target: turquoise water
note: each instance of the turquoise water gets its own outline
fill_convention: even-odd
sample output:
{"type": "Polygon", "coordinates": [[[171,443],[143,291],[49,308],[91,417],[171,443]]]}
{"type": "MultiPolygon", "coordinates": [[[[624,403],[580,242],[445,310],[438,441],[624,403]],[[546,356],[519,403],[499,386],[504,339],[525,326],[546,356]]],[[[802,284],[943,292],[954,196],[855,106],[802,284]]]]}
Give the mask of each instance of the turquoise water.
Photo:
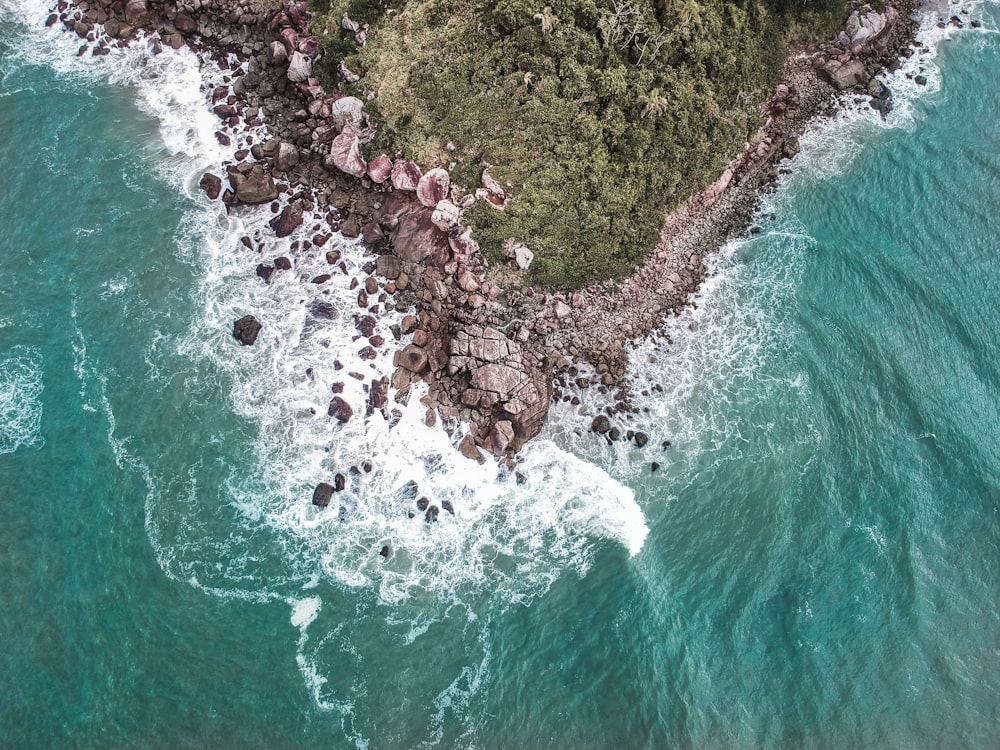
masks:
{"type": "MultiPolygon", "coordinates": [[[[988,747],[1000,745],[1000,384],[997,277],[1000,242],[1000,91],[1000,35],[966,29],[911,60],[893,82],[898,107],[885,123],[862,105],[803,138],[803,151],[758,217],[761,231],[724,249],[695,309],[668,323],[662,337],[636,345],[630,377],[643,413],[630,425],[652,436],[645,453],[600,444],[585,430],[598,404],[555,407],[550,429],[522,458],[524,480],[454,457],[459,432],[425,428],[416,398],[392,420],[358,417],[338,432],[322,417],[334,381],[363,415],[364,384],[387,366],[391,345],[371,364],[355,357],[348,273],[321,290],[307,282],[326,262],[277,242],[264,253],[292,255],[297,270],[265,287],[253,275],[260,256],[239,246],[240,235],[262,236],[267,211],[224,217],[194,187],[201,169],[222,157],[197,91],[198,63],[183,57],[144,62],[142,55],[82,62],[29,6],[0,12],[0,606],[0,746],[5,747],[582,747],[988,747]],[[353,478],[341,513],[315,514],[307,502],[314,482],[371,458],[375,470],[353,478]],[[402,485],[410,480],[457,509],[434,529],[406,517],[402,485]],[[258,346],[242,350],[228,334],[232,320],[248,311],[266,323],[258,346]],[[930,84],[920,88],[904,77],[923,65],[930,84]],[[332,305],[336,320],[317,321],[316,302],[332,305]]],[[[361,248],[339,241],[352,274],[365,261],[361,248]]],[[[1000,28],[1000,9],[971,6],[989,29],[1000,28]]]]}

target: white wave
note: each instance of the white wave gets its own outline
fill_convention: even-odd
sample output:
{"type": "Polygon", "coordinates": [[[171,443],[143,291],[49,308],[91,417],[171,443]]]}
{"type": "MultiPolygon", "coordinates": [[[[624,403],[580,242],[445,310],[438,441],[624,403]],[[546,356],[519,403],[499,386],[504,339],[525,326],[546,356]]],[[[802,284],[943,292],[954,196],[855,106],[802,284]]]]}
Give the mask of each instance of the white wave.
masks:
{"type": "Polygon", "coordinates": [[[892,93],[892,110],[884,117],[871,107],[867,96],[846,93],[839,96],[839,109],[834,117],[817,121],[800,138],[801,151],[794,161],[794,172],[786,181],[800,184],[819,179],[828,179],[843,174],[878,133],[893,130],[912,131],[923,116],[921,103],[937,95],[941,89],[941,73],[937,60],[943,44],[961,34],[979,33],[967,23],[976,16],[983,3],[974,2],[951,2],[944,17],[931,7],[917,12],[918,30],[910,57],[901,58],[900,67],[893,73],[885,72],[877,77],[892,93]],[[941,20],[947,21],[949,15],[958,15],[966,21],[962,29],[946,23],[943,29],[937,26],[941,20]]]}
{"type": "Polygon", "coordinates": [[[35,347],[16,346],[0,355],[0,455],[11,453],[22,447],[39,447],[42,443],[41,430],[43,379],[43,359],[40,351],[35,347]]]}

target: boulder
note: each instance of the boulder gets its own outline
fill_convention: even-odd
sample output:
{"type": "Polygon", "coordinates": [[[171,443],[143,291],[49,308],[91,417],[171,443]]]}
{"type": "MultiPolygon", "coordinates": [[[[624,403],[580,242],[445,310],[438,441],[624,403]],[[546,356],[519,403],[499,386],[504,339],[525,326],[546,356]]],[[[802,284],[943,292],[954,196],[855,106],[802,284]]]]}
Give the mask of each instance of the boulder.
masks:
{"type": "Polygon", "coordinates": [[[431,212],[425,208],[421,210],[403,214],[399,221],[393,241],[396,253],[403,261],[414,263],[425,263],[432,266],[443,267],[451,258],[450,246],[447,237],[431,222],[431,212]]]}
{"type": "Polygon", "coordinates": [[[637,447],[642,448],[648,443],[648,435],[643,432],[636,432],[633,438],[637,447]]]}
{"type": "Polygon", "coordinates": [[[333,102],[330,106],[330,119],[337,130],[343,131],[347,126],[361,126],[363,117],[363,101],[353,96],[345,96],[333,102]]]}
{"type": "Polygon", "coordinates": [[[392,280],[398,279],[401,272],[401,264],[399,258],[393,255],[379,255],[376,260],[376,273],[381,276],[387,279],[392,280]]]}
{"type": "Polygon", "coordinates": [[[460,442],[458,448],[459,452],[464,456],[470,459],[477,460],[481,460],[482,456],[471,435],[466,434],[460,442]]]}
{"type": "Polygon", "coordinates": [[[409,344],[400,352],[399,359],[400,366],[411,372],[419,374],[427,370],[429,366],[428,356],[426,351],[422,348],[414,344],[409,344]]]}
{"type": "Polygon", "coordinates": [[[528,270],[534,257],[533,252],[526,246],[519,243],[514,247],[514,259],[516,264],[520,270],[524,271],[528,270]]]}
{"type": "Polygon", "coordinates": [[[126,21],[129,25],[134,26],[142,25],[146,23],[150,20],[148,4],[145,0],[126,0],[124,11],[126,21]]]}
{"type": "Polygon", "coordinates": [[[438,521],[439,514],[439,510],[437,506],[432,505],[427,508],[424,519],[426,523],[434,523],[438,521]]]}
{"type": "Polygon", "coordinates": [[[448,231],[459,223],[461,216],[460,209],[455,204],[448,200],[442,200],[437,203],[431,216],[432,223],[443,231],[448,231]]]}
{"type": "Polygon", "coordinates": [[[594,432],[600,434],[605,434],[609,432],[611,428],[610,419],[605,415],[601,414],[594,418],[592,422],[591,429],[594,432]]]}
{"type": "Polygon", "coordinates": [[[297,50],[291,54],[286,75],[288,79],[294,83],[304,83],[311,77],[312,73],[311,63],[307,57],[297,50]]]}
{"type": "Polygon", "coordinates": [[[421,171],[419,167],[415,162],[408,160],[398,160],[393,166],[391,172],[391,181],[393,186],[396,190],[411,191],[415,191],[422,177],[421,171]]]}
{"type": "Polygon", "coordinates": [[[254,344],[263,325],[252,315],[247,315],[234,322],[233,334],[235,338],[245,345],[250,346],[254,344]]]}
{"type": "Polygon", "coordinates": [[[180,11],[176,15],[173,21],[174,26],[178,32],[189,35],[195,33],[198,28],[197,23],[191,15],[184,11],[180,11]]]}
{"type": "Polygon", "coordinates": [[[839,92],[852,87],[863,84],[868,80],[868,76],[864,63],[856,59],[835,67],[829,64],[823,69],[831,83],[839,92]]]}
{"type": "Polygon", "coordinates": [[[220,177],[207,171],[202,177],[199,183],[199,186],[211,200],[216,200],[221,193],[222,187],[222,181],[220,177]]]}
{"type": "Polygon", "coordinates": [[[330,152],[336,167],[341,171],[359,178],[364,176],[367,171],[367,166],[361,153],[359,138],[351,133],[342,133],[333,140],[330,152]]]}
{"type": "Polygon", "coordinates": [[[272,65],[278,66],[284,64],[288,59],[288,53],[285,45],[278,41],[273,41],[268,47],[267,52],[267,56],[272,65]]]}
{"type": "Polygon", "coordinates": [[[353,415],[353,409],[344,399],[339,396],[335,396],[331,401],[328,408],[328,415],[337,419],[339,423],[343,424],[349,421],[353,415]]]}
{"type": "Polygon", "coordinates": [[[312,496],[312,504],[318,507],[324,508],[328,506],[334,492],[334,487],[328,483],[323,482],[317,485],[312,496]]]}
{"type": "Polygon", "coordinates": [[[390,158],[383,154],[373,160],[368,165],[368,176],[375,184],[382,184],[390,177],[392,169],[392,162],[390,158]]]}
{"type": "Polygon", "coordinates": [[[451,249],[456,256],[467,258],[479,252],[479,246],[477,241],[472,238],[472,231],[471,227],[465,226],[455,226],[449,232],[448,241],[451,249]]]}
{"type": "Polygon", "coordinates": [[[297,201],[286,206],[282,211],[280,215],[271,221],[271,225],[274,230],[277,237],[287,237],[297,228],[303,223],[303,207],[301,202],[297,201]]]}
{"type": "Polygon", "coordinates": [[[447,197],[450,184],[450,178],[448,172],[440,167],[430,170],[419,179],[416,189],[418,200],[425,206],[432,208],[447,197]]]}
{"type": "Polygon", "coordinates": [[[271,175],[263,172],[255,172],[239,185],[236,191],[236,198],[243,204],[252,205],[268,203],[278,198],[278,190],[271,175]]]}
{"type": "Polygon", "coordinates": [[[280,142],[276,148],[274,154],[274,167],[278,170],[283,171],[287,171],[297,165],[299,160],[299,153],[297,148],[293,145],[286,142],[280,142]]]}
{"type": "Polygon", "coordinates": [[[501,420],[494,425],[487,438],[484,446],[493,454],[499,456],[503,456],[514,439],[514,433],[513,426],[510,421],[505,420],[501,420]]]}

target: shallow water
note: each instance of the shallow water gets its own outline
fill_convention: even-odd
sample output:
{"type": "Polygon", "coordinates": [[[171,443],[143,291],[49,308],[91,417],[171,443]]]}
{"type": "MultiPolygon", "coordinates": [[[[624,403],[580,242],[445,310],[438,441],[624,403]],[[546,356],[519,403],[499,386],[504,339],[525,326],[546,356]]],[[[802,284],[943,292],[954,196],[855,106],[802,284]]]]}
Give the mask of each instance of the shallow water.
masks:
{"type": "MultiPolygon", "coordinates": [[[[329,269],[322,255],[291,250],[310,228],[257,254],[238,244],[242,234],[265,238],[266,209],[227,216],[199,195],[197,176],[234,150],[218,147],[199,82],[224,78],[189,54],[76,59],[77,41],[41,28],[45,9],[27,0],[0,11],[0,425],[0,675],[0,746],[11,747],[206,746],[333,747],[991,746],[1000,743],[998,607],[1000,440],[997,312],[998,184],[1000,37],[991,30],[925,31],[931,51],[916,55],[889,81],[898,105],[885,123],[862,102],[803,138],[803,150],[757,217],[760,232],[724,248],[694,308],[666,324],[661,336],[635,344],[629,376],[641,413],[625,426],[651,435],[646,450],[605,444],[586,430],[601,401],[588,392],[580,409],[557,405],[546,433],[523,454],[518,475],[459,457],[460,425],[425,427],[419,400],[365,418],[366,386],[388,371],[394,345],[388,317],[377,324],[387,343],[372,362],[357,357],[350,281],[367,259],[360,245],[334,238],[349,270],[319,288],[308,280],[329,269]],[[353,475],[339,507],[317,513],[308,502],[314,484],[370,459],[374,470],[353,475]],[[457,512],[432,528],[407,514],[411,479],[432,502],[451,500],[457,512]],[[242,348],[230,338],[232,320],[252,311],[266,326],[255,348],[242,348]],[[340,382],[356,416],[340,430],[324,415],[333,386],[340,382]],[[295,266],[266,286],[253,274],[257,263],[285,253],[295,266]]],[[[968,5],[988,30],[1000,28],[1000,8],[968,5]]]]}

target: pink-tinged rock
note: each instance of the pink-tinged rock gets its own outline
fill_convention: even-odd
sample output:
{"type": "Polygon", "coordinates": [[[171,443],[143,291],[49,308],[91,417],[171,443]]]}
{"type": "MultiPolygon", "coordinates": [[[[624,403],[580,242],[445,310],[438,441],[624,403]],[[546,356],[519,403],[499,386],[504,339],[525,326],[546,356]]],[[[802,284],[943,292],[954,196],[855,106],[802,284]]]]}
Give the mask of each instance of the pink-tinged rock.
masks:
{"type": "Polygon", "coordinates": [[[530,265],[533,260],[534,256],[533,252],[525,245],[518,243],[514,249],[514,259],[516,264],[520,270],[525,271],[529,269],[530,265]]]}
{"type": "Polygon", "coordinates": [[[522,383],[526,380],[526,376],[520,371],[508,366],[496,363],[490,363],[477,368],[471,377],[471,385],[480,390],[496,393],[504,399],[522,383]]]}
{"type": "Polygon", "coordinates": [[[578,308],[582,308],[585,303],[585,299],[582,293],[577,292],[572,295],[571,301],[574,307],[578,308]]]}
{"type": "Polygon", "coordinates": [[[348,83],[354,83],[360,80],[360,76],[349,69],[346,65],[345,61],[341,60],[338,64],[337,69],[338,73],[342,78],[342,79],[348,83]]]}
{"type": "Polygon", "coordinates": [[[149,18],[149,10],[146,0],[128,0],[125,5],[125,19],[128,24],[135,26],[148,22],[149,18]]]}
{"type": "Polygon", "coordinates": [[[278,195],[278,190],[271,176],[266,173],[261,172],[253,174],[240,184],[236,191],[236,196],[239,202],[250,205],[268,203],[276,199],[278,195]]]}
{"type": "Polygon", "coordinates": [[[319,40],[314,36],[309,36],[299,40],[297,47],[298,51],[308,56],[314,55],[318,49],[319,45],[319,40]]]}
{"type": "Polygon", "coordinates": [[[282,171],[286,171],[296,166],[299,160],[299,153],[297,148],[292,144],[285,142],[280,142],[276,148],[274,158],[274,165],[277,170],[282,171]]]}
{"type": "Polygon", "coordinates": [[[475,292],[479,290],[480,286],[479,282],[474,274],[468,270],[463,268],[458,275],[458,282],[460,287],[467,292],[475,292]]]}
{"type": "Polygon", "coordinates": [[[399,354],[399,365],[413,373],[419,374],[425,371],[429,368],[429,361],[426,351],[420,347],[414,344],[408,344],[399,354]]]}
{"type": "Polygon", "coordinates": [[[482,186],[490,193],[501,198],[501,199],[505,197],[505,191],[498,181],[489,174],[488,171],[484,171],[481,180],[482,186]]]}
{"type": "Polygon", "coordinates": [[[289,3],[285,11],[291,23],[300,31],[304,32],[307,28],[312,17],[312,13],[308,10],[308,6],[306,2],[289,3]]]}
{"type": "Polygon", "coordinates": [[[432,208],[447,197],[450,184],[450,178],[448,172],[441,168],[436,168],[429,171],[421,177],[416,188],[418,200],[424,205],[432,208]]]}
{"type": "Polygon", "coordinates": [[[411,191],[415,191],[421,179],[422,175],[420,168],[415,162],[408,160],[400,160],[393,165],[391,173],[391,180],[394,188],[398,190],[411,191]]]}
{"type": "Polygon", "coordinates": [[[350,96],[346,96],[338,99],[330,105],[330,118],[334,126],[341,131],[350,126],[360,126],[363,118],[363,103],[360,99],[350,96]]]}
{"type": "Polygon", "coordinates": [[[459,224],[461,217],[460,209],[450,201],[446,200],[441,200],[436,205],[432,213],[431,220],[433,224],[443,231],[447,231],[459,224]]]}
{"type": "Polygon", "coordinates": [[[293,28],[285,28],[280,32],[279,36],[286,49],[286,51],[290,56],[298,47],[298,35],[293,28]]]}
{"type": "Polygon", "coordinates": [[[481,461],[482,457],[471,435],[466,435],[459,444],[459,452],[464,456],[470,459],[481,461]]]}
{"type": "Polygon", "coordinates": [[[472,237],[472,231],[471,227],[466,226],[464,227],[454,227],[449,233],[448,241],[452,251],[456,256],[467,257],[479,252],[479,245],[472,237]]]}
{"type": "Polygon", "coordinates": [[[278,41],[272,41],[267,50],[267,55],[270,62],[274,65],[281,65],[288,61],[288,52],[284,44],[278,41]]]}
{"type": "Polygon", "coordinates": [[[382,184],[390,177],[392,169],[392,161],[387,155],[383,154],[371,161],[368,166],[368,176],[375,184],[382,184]]]}
{"type": "Polygon", "coordinates": [[[364,176],[367,171],[367,166],[361,153],[360,144],[358,136],[347,133],[342,133],[333,140],[330,152],[336,167],[341,171],[359,178],[364,176]]]}
{"type": "Polygon", "coordinates": [[[570,306],[560,300],[554,304],[554,314],[557,319],[563,319],[569,316],[572,312],[570,306]]]}
{"type": "Polygon", "coordinates": [[[496,423],[486,440],[485,446],[489,451],[495,455],[500,456],[504,455],[514,438],[514,431],[511,422],[504,420],[496,423]]]}
{"type": "Polygon", "coordinates": [[[306,82],[312,74],[311,65],[309,61],[302,53],[295,51],[291,55],[286,75],[289,80],[295,83],[299,83],[306,82]]]}

